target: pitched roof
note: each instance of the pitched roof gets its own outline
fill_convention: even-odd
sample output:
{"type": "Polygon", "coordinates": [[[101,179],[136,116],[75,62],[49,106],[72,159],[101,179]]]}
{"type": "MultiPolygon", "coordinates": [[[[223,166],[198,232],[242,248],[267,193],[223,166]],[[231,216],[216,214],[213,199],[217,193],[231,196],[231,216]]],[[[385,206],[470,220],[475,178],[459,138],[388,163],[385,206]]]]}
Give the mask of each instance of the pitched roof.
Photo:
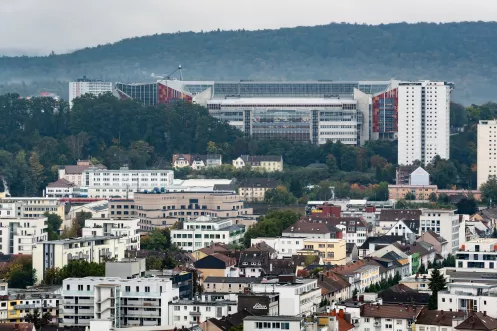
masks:
{"type": "Polygon", "coordinates": [[[73,175],[81,175],[83,172],[84,171],[91,167],[93,167],[99,169],[106,169],[108,168],[101,164],[96,164],[98,165],[68,165],[64,166],[65,172],[66,174],[73,175]]]}
{"type": "Polygon", "coordinates": [[[197,265],[197,263],[201,263],[202,260],[210,258],[215,258],[225,263],[225,267],[227,267],[234,266],[236,263],[236,259],[234,258],[229,257],[221,253],[215,253],[210,255],[209,255],[195,262],[195,265],[197,265]]]}
{"type": "Polygon", "coordinates": [[[422,213],[422,211],[418,209],[411,210],[397,209],[382,209],[380,213],[380,222],[397,222],[397,221],[406,219],[411,220],[419,220],[422,213]]]}
{"type": "Polygon", "coordinates": [[[384,304],[382,305],[366,304],[361,306],[361,317],[385,318],[408,319],[414,319],[418,314],[422,310],[423,306],[404,305],[394,304],[384,304]]]}
{"type": "Polygon", "coordinates": [[[276,253],[276,251],[273,247],[269,246],[266,242],[262,242],[255,244],[248,248],[243,251],[244,252],[256,252],[265,251],[270,253],[271,254],[276,253]]]}
{"type": "Polygon", "coordinates": [[[383,235],[384,236],[376,237],[368,237],[365,241],[360,248],[363,249],[369,249],[370,244],[372,243],[376,245],[380,244],[384,244],[386,245],[390,244],[404,240],[403,236],[383,235]]]}
{"type": "Polygon", "coordinates": [[[310,233],[325,234],[330,233],[330,231],[326,225],[322,223],[313,223],[301,221],[298,221],[298,222],[288,227],[287,229],[283,230],[283,234],[286,233],[310,233]]]}
{"type": "Polygon", "coordinates": [[[239,186],[245,188],[245,187],[250,188],[262,187],[265,188],[276,188],[278,184],[278,183],[275,179],[269,178],[249,178],[242,181],[239,186]]]}
{"type": "Polygon", "coordinates": [[[61,178],[54,182],[49,183],[47,186],[48,187],[67,187],[67,188],[71,187],[75,187],[76,185],[73,183],[63,178],[61,178]]]}
{"type": "Polygon", "coordinates": [[[222,277],[208,276],[204,281],[204,283],[248,283],[246,284],[253,283],[259,283],[261,282],[261,278],[240,277],[222,277]]]}
{"type": "Polygon", "coordinates": [[[432,231],[427,231],[423,233],[424,234],[422,235],[427,234],[431,236],[439,242],[442,243],[447,243],[447,240],[441,236],[432,231]]]}
{"type": "Polygon", "coordinates": [[[458,318],[463,319],[466,313],[462,311],[453,311],[433,310],[429,310],[426,308],[421,311],[416,320],[416,324],[423,325],[447,326],[452,327],[452,320],[458,318]]]}
{"type": "Polygon", "coordinates": [[[334,309],[328,313],[323,314],[319,314],[318,317],[325,316],[335,316],[337,321],[338,327],[337,331],[346,331],[354,329],[354,325],[345,319],[345,314],[344,310],[340,309],[337,313],[337,310],[334,309]]]}
{"type": "Polygon", "coordinates": [[[263,251],[259,250],[255,251],[251,250],[245,250],[240,253],[238,260],[238,268],[246,268],[253,267],[252,263],[260,264],[261,269],[269,265],[270,257],[270,253],[267,251],[263,251]]]}
{"type": "Polygon", "coordinates": [[[382,299],[385,304],[391,303],[402,304],[427,305],[429,300],[430,294],[426,293],[422,293],[415,291],[404,285],[398,284],[403,286],[402,287],[398,286],[387,289],[379,293],[378,296],[382,299]]]}
{"type": "Polygon", "coordinates": [[[216,243],[211,245],[210,246],[199,249],[202,253],[209,255],[211,255],[215,253],[221,253],[228,252],[230,251],[227,245],[220,243],[216,243]]]}
{"type": "Polygon", "coordinates": [[[221,319],[211,318],[207,320],[212,323],[222,330],[223,331],[229,331],[232,327],[236,327],[242,324],[244,319],[248,316],[252,316],[254,315],[244,309],[242,310],[237,312],[231,315],[225,316],[224,315],[221,319]]]}
{"type": "Polygon", "coordinates": [[[399,249],[406,253],[413,253],[411,254],[417,253],[421,256],[429,255],[430,253],[423,245],[419,245],[416,241],[412,245],[408,244],[401,244],[397,242],[393,244],[393,245],[399,249]]]}
{"type": "Polygon", "coordinates": [[[0,323],[0,331],[10,331],[14,330],[19,331],[32,331],[34,328],[34,324],[32,323],[0,323]]]}
{"type": "Polygon", "coordinates": [[[358,249],[357,248],[357,247],[355,243],[346,243],[346,253],[349,254],[353,252],[354,248],[358,249]]]}
{"type": "Polygon", "coordinates": [[[340,291],[345,288],[350,287],[350,283],[347,281],[340,275],[336,273],[332,272],[328,272],[326,275],[322,273],[318,279],[318,286],[328,293],[333,292],[340,291]]]}
{"type": "Polygon", "coordinates": [[[468,330],[466,329],[475,330],[493,330],[497,329],[497,320],[487,315],[486,312],[482,313],[480,312],[476,312],[471,315],[454,329],[461,330],[459,329],[468,330]]]}

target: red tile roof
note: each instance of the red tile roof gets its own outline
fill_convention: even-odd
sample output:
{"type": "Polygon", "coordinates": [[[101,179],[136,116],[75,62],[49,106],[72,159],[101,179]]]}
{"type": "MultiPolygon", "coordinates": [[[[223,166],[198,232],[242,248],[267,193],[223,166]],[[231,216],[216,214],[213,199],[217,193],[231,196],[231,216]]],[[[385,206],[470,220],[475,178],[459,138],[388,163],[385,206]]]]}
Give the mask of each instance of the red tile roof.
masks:
{"type": "Polygon", "coordinates": [[[366,304],[361,307],[361,317],[384,318],[409,319],[414,319],[419,313],[423,308],[423,306],[418,306],[399,304],[388,304],[378,305],[370,304],[366,304]]]}

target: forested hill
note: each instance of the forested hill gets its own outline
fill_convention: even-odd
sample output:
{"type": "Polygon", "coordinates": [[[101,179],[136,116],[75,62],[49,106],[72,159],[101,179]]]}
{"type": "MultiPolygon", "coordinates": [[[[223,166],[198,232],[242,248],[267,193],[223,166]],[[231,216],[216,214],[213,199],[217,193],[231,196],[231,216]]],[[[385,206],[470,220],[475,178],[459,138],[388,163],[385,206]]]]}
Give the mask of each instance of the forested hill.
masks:
{"type": "Polygon", "coordinates": [[[375,26],[346,24],[332,24],[323,26],[288,28],[276,30],[246,31],[218,31],[203,33],[183,33],[165,34],[129,39],[112,44],[80,50],[70,54],[41,57],[0,57],[0,92],[15,92],[25,95],[43,91],[55,92],[67,98],[67,81],[83,76],[114,81],[132,82],[152,80],[151,75],[168,73],[180,64],[185,67],[185,79],[259,79],[278,80],[282,79],[385,80],[392,78],[403,79],[433,79],[455,81],[456,87],[455,100],[466,104],[473,102],[484,102],[495,98],[494,92],[497,87],[497,40],[497,22],[464,22],[443,24],[426,23],[414,24],[392,24],[375,26]]]}

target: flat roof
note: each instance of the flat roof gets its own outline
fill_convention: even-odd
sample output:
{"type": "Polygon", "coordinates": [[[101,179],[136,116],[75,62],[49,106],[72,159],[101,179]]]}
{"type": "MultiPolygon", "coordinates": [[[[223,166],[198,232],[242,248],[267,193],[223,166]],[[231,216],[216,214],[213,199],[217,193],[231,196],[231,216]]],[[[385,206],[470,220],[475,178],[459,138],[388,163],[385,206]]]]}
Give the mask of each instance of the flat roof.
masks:
{"type": "Polygon", "coordinates": [[[273,105],[285,104],[304,105],[312,104],[315,105],[332,105],[351,104],[355,104],[358,102],[350,97],[350,99],[346,98],[295,98],[273,97],[269,97],[265,98],[261,97],[255,97],[253,98],[243,98],[221,99],[214,99],[207,102],[209,104],[234,105],[258,104],[273,105]]]}
{"type": "Polygon", "coordinates": [[[305,317],[277,315],[279,316],[248,316],[243,320],[252,321],[257,321],[261,320],[266,321],[302,321],[305,317]]]}
{"type": "Polygon", "coordinates": [[[60,244],[88,242],[100,240],[111,239],[118,239],[123,237],[121,236],[89,236],[91,237],[86,237],[72,238],[56,240],[49,241],[45,241],[39,242],[42,244],[60,244]]]}

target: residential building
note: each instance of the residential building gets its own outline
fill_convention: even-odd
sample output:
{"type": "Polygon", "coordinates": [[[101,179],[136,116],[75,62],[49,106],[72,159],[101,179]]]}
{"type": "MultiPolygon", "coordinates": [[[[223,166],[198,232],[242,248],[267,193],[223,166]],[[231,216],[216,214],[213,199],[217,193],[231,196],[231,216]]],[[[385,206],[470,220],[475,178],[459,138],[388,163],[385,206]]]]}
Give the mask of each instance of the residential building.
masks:
{"type": "Polygon", "coordinates": [[[45,217],[46,212],[58,215],[63,219],[65,215],[65,207],[64,203],[61,203],[58,198],[27,197],[8,197],[0,199],[0,218],[35,218],[37,219],[45,217]]]}
{"type": "Polygon", "coordinates": [[[307,238],[303,240],[304,244],[304,248],[296,253],[302,255],[315,254],[322,258],[322,259],[325,264],[338,265],[342,265],[346,264],[346,243],[344,239],[321,239],[307,238]]]}
{"type": "Polygon", "coordinates": [[[420,218],[420,233],[428,231],[432,231],[447,240],[447,251],[451,254],[455,254],[459,247],[459,234],[460,220],[464,216],[455,214],[455,210],[437,210],[423,209],[420,218]]]}
{"type": "Polygon", "coordinates": [[[425,165],[429,164],[437,154],[443,159],[449,159],[450,139],[450,94],[454,87],[453,83],[428,81],[420,81],[418,82],[400,82],[398,88],[398,164],[403,165],[412,165],[417,159],[425,165]]]}
{"type": "Polygon", "coordinates": [[[203,279],[203,287],[206,293],[237,293],[239,294],[244,293],[254,284],[260,283],[263,278],[243,277],[221,277],[209,276],[203,279]]]}
{"type": "Polygon", "coordinates": [[[0,326],[4,325],[5,322],[16,323],[20,323],[25,322],[26,315],[33,314],[36,309],[41,313],[49,313],[51,317],[48,322],[55,324],[59,322],[59,317],[61,316],[62,298],[60,291],[60,286],[38,286],[34,292],[32,289],[9,289],[7,283],[0,283],[0,291],[1,295],[0,304],[3,308],[0,308],[0,326]]]}
{"type": "Polygon", "coordinates": [[[83,171],[83,186],[88,189],[88,197],[93,198],[133,198],[135,192],[143,192],[154,191],[155,193],[160,190],[164,192],[166,188],[173,185],[174,172],[170,170],[131,170],[127,167],[122,167],[118,170],[109,170],[96,167],[89,167],[83,171]]]}
{"type": "Polygon", "coordinates": [[[304,248],[304,241],[305,237],[281,236],[283,237],[267,237],[251,238],[251,245],[256,245],[262,243],[264,243],[273,248],[276,252],[279,259],[292,256],[298,253],[296,252],[304,248]]]}
{"type": "Polygon", "coordinates": [[[407,194],[412,194],[415,198],[415,200],[429,200],[431,194],[437,194],[438,187],[435,185],[396,185],[388,184],[389,195],[389,199],[394,200],[398,200],[405,199],[407,194]]]}
{"type": "MultiPolygon", "coordinates": [[[[70,222],[68,227],[72,226],[72,221],[81,213],[91,213],[93,218],[109,218],[109,201],[102,199],[93,202],[81,205],[73,205],[70,209],[66,216],[66,220],[70,222]]],[[[112,218],[117,217],[113,214],[112,218]]]]}
{"type": "Polygon", "coordinates": [[[218,154],[198,155],[200,154],[173,154],[172,164],[174,168],[190,167],[194,170],[200,170],[207,167],[214,167],[222,165],[222,156],[218,154]]]}
{"type": "Polygon", "coordinates": [[[33,267],[36,271],[36,275],[37,283],[41,283],[44,278],[45,270],[52,268],[61,268],[68,264],[70,260],[76,259],[80,260],[83,259],[89,262],[94,262],[101,263],[113,258],[120,260],[124,258],[126,249],[131,249],[131,245],[126,244],[126,240],[122,237],[106,236],[86,237],[38,242],[33,249],[33,267]]]}
{"type": "Polygon", "coordinates": [[[405,239],[401,236],[396,236],[392,235],[388,236],[384,235],[379,237],[368,237],[366,241],[359,248],[359,257],[362,258],[368,256],[373,253],[385,247],[389,246],[394,243],[403,241],[405,239]]]}
{"type": "Polygon", "coordinates": [[[379,297],[384,304],[418,305],[428,306],[430,295],[432,294],[419,292],[403,284],[398,284],[392,286],[389,288],[378,293],[378,299],[379,297]]]}
{"type": "Polygon", "coordinates": [[[396,223],[401,220],[411,221],[411,220],[415,221],[419,221],[422,212],[418,209],[411,209],[413,210],[405,209],[382,209],[380,212],[377,231],[381,233],[385,233],[392,228],[393,228],[396,223]]]}
{"type": "Polygon", "coordinates": [[[433,245],[434,249],[438,255],[439,254],[442,258],[442,259],[446,258],[449,253],[447,246],[448,246],[448,241],[436,233],[432,231],[423,231],[420,235],[420,237],[416,240],[419,242],[425,242],[429,244],[433,245]]]}
{"type": "Polygon", "coordinates": [[[71,198],[75,197],[80,196],[78,188],[75,184],[63,178],[61,178],[56,181],[48,184],[44,192],[44,197],[57,198],[71,198]]]}
{"type": "Polygon", "coordinates": [[[460,270],[484,272],[494,272],[497,267],[497,239],[493,238],[483,238],[465,242],[457,252],[456,255],[456,267],[460,270]]]}
{"type": "Polygon", "coordinates": [[[267,178],[249,178],[244,180],[240,183],[238,191],[241,196],[247,201],[252,201],[250,202],[259,201],[264,201],[266,191],[276,188],[278,184],[275,179],[267,178]]]}
{"type": "Polygon", "coordinates": [[[315,225],[319,223],[325,224],[330,230],[330,233],[336,233],[336,239],[344,239],[348,243],[354,243],[358,246],[361,246],[366,240],[370,231],[370,227],[368,223],[361,218],[357,217],[342,217],[338,218],[332,217],[322,217],[313,214],[309,222],[315,225]],[[334,228],[338,229],[337,232],[334,228]],[[338,231],[342,233],[340,235],[338,231]]]}
{"type": "Polygon", "coordinates": [[[283,159],[281,155],[278,156],[274,155],[257,156],[257,155],[253,156],[247,155],[242,155],[236,159],[232,161],[233,166],[237,169],[244,168],[242,167],[248,166],[252,168],[252,169],[266,171],[268,172],[283,171],[283,159]]]}
{"type": "Polygon", "coordinates": [[[477,312],[472,314],[468,316],[465,320],[455,327],[455,330],[459,331],[482,330],[493,331],[497,331],[497,319],[491,317],[487,315],[486,311],[482,312],[477,312]]]}
{"type": "Polygon", "coordinates": [[[399,165],[396,169],[396,180],[395,184],[398,185],[409,185],[410,183],[410,174],[415,170],[416,170],[417,166],[413,165],[399,165]]]}
{"type": "Polygon", "coordinates": [[[455,327],[462,323],[466,318],[466,313],[461,311],[428,310],[427,308],[424,308],[418,315],[416,319],[415,326],[416,330],[421,331],[456,331],[455,327]]]}
{"type": "Polygon", "coordinates": [[[270,261],[278,256],[277,255],[276,251],[265,243],[260,243],[260,244],[252,246],[240,252],[238,258],[238,267],[240,271],[240,276],[251,277],[260,277],[265,275],[268,269],[270,269],[270,261]]]}
{"type": "Polygon", "coordinates": [[[233,328],[237,328],[243,325],[243,319],[248,316],[253,315],[246,310],[240,310],[239,308],[238,312],[231,315],[220,317],[222,318],[211,318],[200,324],[199,326],[201,330],[218,331],[228,331],[233,328]]]}
{"type": "Polygon", "coordinates": [[[228,316],[237,312],[237,302],[235,301],[218,300],[214,301],[185,300],[174,301],[171,305],[170,312],[172,316],[173,325],[176,327],[189,327],[200,324],[212,318],[221,318],[224,316],[228,316]]]}
{"type": "Polygon", "coordinates": [[[358,253],[359,251],[357,245],[354,243],[346,243],[346,262],[348,263],[357,261],[359,259],[359,255],[358,253]]]}
{"type": "Polygon", "coordinates": [[[260,283],[252,284],[252,292],[257,293],[279,293],[279,311],[280,315],[297,316],[305,316],[316,312],[321,300],[321,290],[317,285],[317,279],[303,279],[297,281],[295,275],[281,275],[276,279],[260,283]]]}
{"type": "Polygon", "coordinates": [[[85,186],[85,179],[83,176],[83,171],[91,167],[95,167],[101,169],[107,169],[106,167],[100,164],[94,164],[89,160],[78,160],[76,165],[71,165],[59,166],[58,173],[58,179],[63,179],[75,184],[76,187],[80,187],[85,186]]]}
{"type": "Polygon", "coordinates": [[[62,288],[63,304],[60,326],[65,327],[81,326],[86,327],[92,319],[103,320],[111,320],[114,327],[129,326],[162,326],[174,324],[169,313],[173,301],[178,300],[178,289],[173,288],[171,280],[166,279],[150,278],[123,279],[116,277],[87,277],[83,278],[69,278],[64,280],[62,288]]]}
{"type": "Polygon", "coordinates": [[[320,274],[318,280],[318,285],[321,289],[322,297],[326,299],[330,302],[341,302],[348,299],[352,297],[351,287],[350,283],[346,280],[339,274],[332,272],[328,272],[325,274],[320,274]]]}
{"type": "Polygon", "coordinates": [[[481,185],[488,181],[490,176],[497,176],[497,169],[495,165],[497,162],[497,149],[496,145],[497,129],[497,120],[481,120],[477,127],[477,188],[479,189],[481,185]]]}
{"type": "Polygon", "coordinates": [[[428,172],[421,167],[419,167],[413,171],[410,175],[410,179],[409,183],[410,185],[419,186],[425,186],[430,184],[430,176],[428,172]]]}
{"type": "Polygon", "coordinates": [[[248,331],[265,330],[263,331],[276,330],[303,331],[305,330],[304,318],[302,317],[292,315],[286,316],[282,315],[276,316],[248,316],[244,318],[243,323],[243,330],[248,331]]]}
{"type": "Polygon", "coordinates": [[[403,236],[407,240],[411,239],[415,240],[419,234],[419,230],[420,220],[400,220],[391,227],[384,235],[391,236],[403,236]]]}
{"type": "Polygon", "coordinates": [[[402,305],[396,304],[365,304],[360,307],[360,311],[359,330],[365,330],[367,329],[372,330],[411,330],[416,317],[423,308],[423,306],[402,305]]]}
{"type": "Polygon", "coordinates": [[[171,242],[185,251],[192,252],[204,247],[210,246],[214,243],[228,244],[238,244],[242,242],[245,232],[245,226],[236,224],[230,219],[220,218],[216,218],[209,216],[200,216],[195,219],[183,221],[180,229],[175,229],[171,230],[171,242]]]}
{"type": "Polygon", "coordinates": [[[429,287],[430,280],[431,276],[430,274],[426,274],[422,275],[421,275],[416,274],[405,277],[404,276],[400,282],[399,281],[400,284],[420,293],[427,293],[431,295],[432,293],[431,289],[429,287]]]}
{"type": "Polygon", "coordinates": [[[254,220],[253,209],[245,206],[243,199],[240,195],[231,192],[162,192],[157,194],[135,193],[134,203],[136,216],[140,219],[140,229],[150,231],[156,228],[161,228],[171,226],[180,221],[184,221],[190,219],[195,219],[201,216],[209,216],[215,218],[228,218],[232,220],[235,225],[246,220],[254,220]]]}
{"type": "Polygon", "coordinates": [[[279,295],[272,293],[255,293],[246,291],[246,293],[238,295],[238,311],[242,311],[244,310],[255,316],[279,316],[279,295]]]}
{"type": "Polygon", "coordinates": [[[202,279],[206,279],[209,277],[239,277],[239,271],[236,267],[236,259],[219,253],[215,253],[198,260],[194,263],[195,268],[202,273],[202,279]]]}
{"type": "Polygon", "coordinates": [[[138,224],[140,219],[115,220],[113,219],[96,219],[93,218],[85,220],[85,227],[82,230],[82,237],[92,237],[113,236],[122,238],[121,242],[126,245],[127,249],[138,250],[140,249],[140,237],[138,224]]]}
{"type": "Polygon", "coordinates": [[[449,311],[480,312],[487,312],[492,317],[497,318],[497,313],[495,309],[497,302],[497,285],[494,278],[492,282],[486,282],[484,276],[480,278],[480,283],[475,284],[464,281],[451,282],[447,284],[447,290],[438,292],[438,308],[442,310],[449,311]]]}
{"type": "Polygon", "coordinates": [[[331,232],[327,225],[322,223],[314,223],[303,221],[298,221],[298,222],[290,226],[282,232],[282,236],[287,237],[298,237],[322,239],[327,239],[331,238],[331,232]]]}
{"type": "Polygon", "coordinates": [[[354,263],[345,265],[337,266],[331,270],[333,272],[343,276],[351,285],[351,294],[355,289],[360,293],[364,292],[366,287],[368,287],[372,284],[376,284],[381,280],[380,271],[380,266],[375,263],[371,263],[366,260],[359,260],[354,263]]]}
{"type": "Polygon", "coordinates": [[[227,255],[229,254],[231,250],[230,251],[229,246],[221,243],[215,243],[205,247],[201,248],[189,254],[192,256],[193,260],[198,260],[212,254],[217,253],[221,253],[227,255]]]}
{"type": "Polygon", "coordinates": [[[42,217],[40,218],[0,218],[0,253],[7,255],[8,254],[32,255],[34,246],[39,242],[45,241],[48,239],[47,228],[47,217],[42,217]]]}
{"type": "Polygon", "coordinates": [[[105,93],[112,93],[113,89],[113,83],[99,80],[95,80],[89,79],[84,76],[84,77],[74,82],[69,82],[69,98],[70,110],[73,106],[73,100],[78,97],[88,94],[95,96],[105,93]]]}

